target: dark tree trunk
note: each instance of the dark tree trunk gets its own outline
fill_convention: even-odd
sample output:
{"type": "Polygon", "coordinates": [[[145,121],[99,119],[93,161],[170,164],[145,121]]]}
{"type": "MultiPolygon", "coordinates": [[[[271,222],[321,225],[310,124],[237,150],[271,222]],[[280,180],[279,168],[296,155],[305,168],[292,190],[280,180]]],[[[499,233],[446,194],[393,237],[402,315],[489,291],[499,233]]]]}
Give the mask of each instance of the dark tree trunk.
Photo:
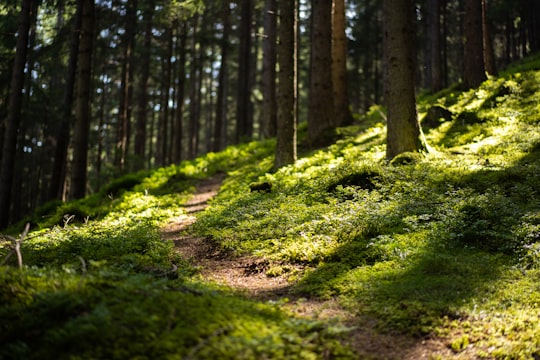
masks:
{"type": "Polygon", "coordinates": [[[252,71],[251,67],[252,45],[252,11],[253,4],[252,0],[241,0],[239,5],[240,7],[241,17],[239,29],[240,42],[239,46],[238,75],[237,116],[236,142],[251,139],[253,131],[253,120],[251,116],[251,86],[250,75],[252,71]]]}
{"type": "Polygon", "coordinates": [[[537,53],[540,49],[540,2],[533,0],[529,0],[526,9],[526,17],[528,33],[529,43],[530,49],[532,53],[537,53]]]}
{"type": "Polygon", "coordinates": [[[332,75],[334,98],[335,120],[333,125],[340,126],[350,125],[353,121],[352,114],[350,108],[348,92],[347,55],[347,40],[345,32],[346,29],[345,0],[333,0],[333,21],[332,32],[333,36],[332,43],[332,75]]]}
{"type": "Polygon", "coordinates": [[[465,0],[465,13],[464,20],[465,42],[465,52],[464,67],[463,82],[465,88],[472,88],[478,86],[486,79],[484,61],[484,53],[482,23],[482,0],[465,0]]]}
{"type": "Polygon", "coordinates": [[[441,23],[440,19],[441,13],[441,5],[440,0],[427,0],[426,6],[427,12],[427,40],[426,44],[427,72],[426,76],[427,84],[426,84],[432,93],[434,93],[442,89],[442,81],[441,40],[441,23]]]}
{"type": "Polygon", "coordinates": [[[263,50],[263,62],[262,77],[263,89],[262,130],[263,137],[268,138],[276,136],[277,122],[276,78],[276,57],[277,17],[277,0],[268,0],[265,2],[264,15],[264,27],[263,50]]]}
{"type": "Polygon", "coordinates": [[[82,17],[78,59],[77,82],[77,98],[73,145],[73,156],[70,194],[72,198],[77,199],[86,196],[89,131],[91,112],[90,102],[91,98],[91,81],[92,59],[94,28],[94,0],[78,0],[83,2],[82,9],[82,17]]]}
{"type": "Polygon", "coordinates": [[[126,160],[129,148],[129,143],[131,132],[131,117],[132,109],[133,87],[132,81],[133,77],[134,63],[133,58],[135,45],[135,41],[137,17],[137,0],[131,0],[126,3],[127,8],[126,13],[126,20],[124,37],[123,41],[124,45],[122,57],[122,66],[120,92],[118,120],[116,132],[116,144],[115,165],[122,173],[126,168],[126,160]]]}
{"type": "Polygon", "coordinates": [[[66,174],[66,167],[68,150],[70,138],[70,130],[73,125],[73,107],[77,66],[79,42],[82,14],[82,1],[77,1],[76,10],[70,43],[70,51],[63,100],[63,106],[60,124],[56,133],[56,143],[53,163],[52,174],[49,190],[48,200],[59,199],[63,197],[66,174]]]}
{"type": "MultiPolygon", "coordinates": [[[[99,130],[97,142],[97,152],[95,162],[96,175],[98,180],[97,183],[98,190],[101,186],[103,162],[103,151],[106,150],[105,143],[106,137],[104,133],[104,129],[106,114],[108,114],[109,104],[110,99],[111,95],[109,91],[109,84],[107,81],[103,81],[102,86],[102,90],[101,95],[99,101],[99,110],[97,114],[98,122],[98,128],[99,130]]],[[[104,64],[102,70],[104,73],[106,65],[104,64]]]]}
{"type": "Polygon", "coordinates": [[[138,88],[138,97],[137,101],[138,105],[137,109],[134,151],[135,158],[134,165],[134,169],[137,170],[144,168],[146,149],[147,131],[148,103],[149,99],[148,92],[148,83],[150,76],[150,55],[152,44],[152,37],[154,6],[154,1],[150,0],[146,4],[143,21],[145,25],[143,46],[141,50],[141,65],[140,78],[138,88]]]}
{"type": "Polygon", "coordinates": [[[216,107],[213,151],[220,151],[225,147],[226,143],[227,108],[227,92],[228,76],[227,78],[229,56],[230,24],[230,0],[224,0],[222,7],[222,15],[223,29],[221,43],[221,59],[218,80],[216,107]]]}
{"type": "Polygon", "coordinates": [[[157,166],[163,166],[167,165],[167,154],[169,147],[168,139],[169,129],[169,106],[171,81],[172,63],[171,65],[173,43],[172,28],[168,27],[165,31],[164,36],[164,40],[166,48],[166,53],[164,53],[162,78],[160,111],[158,125],[157,154],[157,166]]]}
{"type": "Polygon", "coordinates": [[[297,121],[296,117],[297,97],[297,58],[296,54],[297,38],[297,0],[279,2],[279,11],[280,17],[279,30],[279,38],[280,44],[278,52],[278,58],[280,69],[279,73],[278,90],[277,139],[275,155],[274,168],[277,169],[283,166],[294,163],[296,159],[296,125],[297,121]]]}
{"type": "Polygon", "coordinates": [[[495,76],[497,75],[497,71],[493,46],[491,34],[491,25],[488,18],[487,13],[487,0],[482,0],[482,21],[483,37],[484,57],[485,71],[490,75],[495,76]]]}
{"type": "Polygon", "coordinates": [[[29,31],[31,26],[32,10],[34,7],[34,1],[30,0],[23,0],[19,20],[15,59],[11,78],[7,117],[6,122],[1,159],[0,175],[0,229],[4,228],[9,224],[10,216],[10,209],[12,202],[12,190],[17,144],[17,132],[19,128],[21,114],[22,92],[24,85],[24,73],[27,56],[29,36],[29,31]]]}
{"type": "MultiPolygon", "coordinates": [[[[200,103],[200,83],[202,75],[200,72],[201,63],[200,54],[202,54],[201,44],[199,43],[197,38],[193,35],[191,52],[192,60],[191,58],[190,81],[189,125],[188,134],[189,138],[188,147],[189,158],[192,159],[197,155],[199,142],[200,103]]],[[[199,17],[197,14],[194,19],[193,31],[194,35],[198,30],[199,17]]]]}
{"type": "Polygon", "coordinates": [[[421,133],[416,110],[415,85],[415,73],[416,65],[414,11],[414,0],[384,0],[383,5],[385,30],[384,35],[384,65],[385,69],[384,86],[384,96],[387,109],[387,146],[386,156],[389,161],[403,152],[414,152],[422,150],[421,133]]]}
{"type": "Polygon", "coordinates": [[[186,73],[186,53],[187,31],[187,27],[184,21],[180,27],[178,37],[178,63],[177,68],[179,72],[177,77],[176,92],[176,107],[174,124],[175,122],[175,130],[173,134],[173,162],[178,163],[182,160],[183,130],[183,119],[186,73]]]}
{"type": "Polygon", "coordinates": [[[311,59],[310,70],[310,83],[308,117],[308,142],[311,147],[318,147],[327,143],[333,128],[334,112],[332,76],[332,0],[312,0],[312,7],[311,59]]]}

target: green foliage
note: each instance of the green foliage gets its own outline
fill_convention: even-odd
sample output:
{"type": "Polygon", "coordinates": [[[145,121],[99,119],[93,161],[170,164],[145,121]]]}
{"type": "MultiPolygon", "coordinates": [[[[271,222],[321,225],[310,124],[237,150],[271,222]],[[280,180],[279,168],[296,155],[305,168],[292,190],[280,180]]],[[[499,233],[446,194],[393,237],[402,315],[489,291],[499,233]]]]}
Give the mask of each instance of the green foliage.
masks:
{"type": "MultiPolygon", "coordinates": [[[[31,233],[23,241],[21,251],[25,267],[16,271],[14,258],[0,270],[0,358],[12,359],[71,358],[107,358],[111,359],[144,358],[253,359],[263,358],[282,359],[354,358],[352,353],[339,341],[344,329],[316,321],[291,317],[274,305],[249,301],[226,290],[191,280],[195,270],[173,251],[173,244],[160,239],[159,227],[166,220],[183,215],[183,206],[196,181],[218,172],[232,171],[231,177],[247,186],[248,182],[241,174],[249,174],[253,179],[271,168],[272,146],[250,143],[175,166],[159,169],[148,175],[136,174],[113,181],[101,194],[52,209],[57,214],[70,214],[61,225],[51,226],[31,233]],[[86,222],[74,221],[92,215],[86,222]]],[[[0,243],[0,259],[7,258],[9,241],[0,243]]]]}
{"type": "Polygon", "coordinates": [[[0,357],[8,359],[15,358],[39,359],[46,358],[102,358],[113,359],[144,358],[251,359],[260,358],[287,359],[291,358],[306,359],[318,358],[320,354],[331,354],[336,357],[351,358],[351,354],[337,342],[337,335],[334,329],[317,322],[288,318],[274,305],[259,304],[231,296],[201,284],[187,283],[181,280],[156,279],[146,275],[129,276],[109,269],[92,266],[82,276],[65,270],[27,269],[21,272],[11,269],[0,272],[0,315],[3,320],[0,324],[0,357]]]}
{"type": "MultiPolygon", "coordinates": [[[[452,117],[428,130],[426,136],[433,151],[427,156],[406,156],[388,166],[384,160],[384,127],[378,123],[385,113],[375,107],[362,118],[370,125],[355,134],[352,127],[337,131],[344,137],[328,148],[310,154],[275,173],[249,177],[251,182],[272,184],[270,192],[249,192],[243,179],[232,177],[207,211],[200,215],[195,231],[210,238],[227,250],[256,254],[281,264],[301,263],[305,268],[294,288],[299,293],[325,298],[340,298],[342,304],[352,311],[367,314],[377,319],[382,330],[400,331],[420,336],[449,332],[448,323],[463,323],[474,312],[491,313],[493,304],[505,297],[497,289],[511,289],[524,295],[515,302],[509,301],[501,311],[508,323],[514,323],[519,334],[502,330],[500,338],[483,338],[467,333],[458,334],[449,346],[457,352],[477,346],[478,352],[502,358],[516,351],[526,358],[538,353],[538,344],[520,345],[537,335],[537,327],[517,325],[524,322],[516,314],[523,304],[538,312],[538,287],[532,284],[540,259],[539,231],[540,135],[538,128],[539,72],[522,70],[539,67],[525,64],[519,71],[486,81],[480,88],[465,92],[449,89],[419,104],[420,114],[436,102],[448,110],[452,117]]],[[[479,327],[489,332],[489,322],[479,320],[479,327]]],[[[278,268],[271,268],[269,276],[284,273],[278,268]]]]}
{"type": "Polygon", "coordinates": [[[140,184],[143,179],[148,175],[145,171],[133,174],[128,174],[113,180],[101,189],[100,192],[105,195],[116,197],[123,193],[123,192],[131,190],[134,186],[140,184]]]}
{"type": "MultiPolygon", "coordinates": [[[[9,345],[0,349],[0,357],[163,358],[355,358],[340,342],[343,328],[330,323],[296,318],[283,312],[279,306],[248,301],[235,293],[193,280],[194,269],[173,252],[172,244],[160,239],[158,228],[165,220],[184,215],[183,205],[198,181],[221,172],[227,175],[221,190],[191,229],[196,235],[210,238],[224,252],[262,257],[271,264],[265,274],[271,277],[289,277],[292,294],[323,299],[336,299],[352,314],[375,319],[379,330],[419,336],[447,336],[450,350],[487,358],[535,358],[540,352],[538,275],[540,270],[540,132],[538,128],[540,73],[536,57],[524,64],[467,92],[449,89],[419,102],[420,117],[436,103],[448,110],[450,117],[425,131],[433,151],[422,156],[407,154],[389,165],[385,159],[384,109],[375,106],[361,118],[362,124],[336,130],[340,139],[326,148],[309,153],[295,163],[272,173],[274,141],[252,142],[161,169],[116,180],[101,194],[54,208],[49,218],[44,210],[36,220],[39,230],[30,233],[21,246],[25,267],[22,271],[14,270],[14,259],[0,271],[0,341],[9,345]],[[262,192],[252,187],[257,184],[268,184],[262,192]]],[[[0,256],[3,260],[10,250],[7,240],[0,244],[0,256]]]]}

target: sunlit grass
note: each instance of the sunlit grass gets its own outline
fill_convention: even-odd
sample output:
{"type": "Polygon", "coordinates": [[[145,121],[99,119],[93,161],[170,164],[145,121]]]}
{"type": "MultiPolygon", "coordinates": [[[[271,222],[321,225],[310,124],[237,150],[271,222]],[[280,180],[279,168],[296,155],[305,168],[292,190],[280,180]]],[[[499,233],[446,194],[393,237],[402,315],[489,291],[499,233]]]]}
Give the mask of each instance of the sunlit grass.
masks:
{"type": "MultiPolygon", "coordinates": [[[[425,132],[433,151],[410,165],[388,166],[384,158],[384,125],[376,121],[356,135],[343,131],[347,136],[330,147],[315,152],[273,174],[261,174],[258,180],[272,183],[271,193],[249,193],[232,179],[228,184],[228,192],[219,194],[211,208],[200,216],[197,230],[234,251],[253,253],[275,261],[306,264],[303,277],[294,276],[298,293],[325,298],[338,298],[349,311],[376,317],[383,331],[399,331],[421,336],[436,334],[453,336],[449,346],[455,353],[474,346],[479,356],[503,358],[513,353],[527,358],[540,350],[535,337],[539,330],[525,314],[527,308],[533,315],[540,310],[538,299],[540,290],[534,283],[540,255],[539,211],[540,133],[536,98],[540,92],[539,72],[522,71],[487,80],[479,89],[461,93],[454,89],[440,94],[436,101],[452,112],[452,118],[425,132]],[[508,321],[504,329],[489,323],[492,317],[508,321]],[[472,318],[477,332],[460,329],[469,327],[472,318]]],[[[419,103],[419,110],[427,109],[429,104],[419,103]]],[[[376,109],[369,115],[380,114],[376,109]]]]}
{"type": "MultiPolygon", "coordinates": [[[[191,276],[196,271],[172,251],[172,244],[160,239],[159,227],[169,220],[186,215],[183,206],[199,181],[220,172],[227,175],[220,192],[191,229],[232,255],[248,254],[265,258],[272,264],[267,276],[280,276],[295,268],[290,277],[291,291],[298,296],[337,300],[351,314],[374,319],[380,332],[397,332],[421,338],[441,336],[455,354],[470,349],[479,358],[534,358],[540,354],[540,289],[538,282],[540,263],[540,66],[534,58],[497,78],[489,78],[480,88],[461,93],[456,87],[419,99],[420,118],[436,103],[449,111],[452,117],[424,131],[433,151],[406,164],[388,164],[385,158],[385,121],[383,108],[374,105],[356,125],[338,130],[339,140],[329,147],[302,153],[297,162],[272,173],[274,141],[252,142],[150,172],[134,174],[115,180],[97,195],[57,207],[52,205],[33,218],[36,228],[23,243],[24,270],[19,275],[13,267],[14,259],[0,277],[1,319],[23,318],[24,322],[2,321],[12,351],[25,355],[37,348],[54,353],[60,344],[70,351],[67,341],[80,342],[91,357],[183,356],[218,358],[316,358],[329,352],[336,356],[354,357],[337,343],[336,330],[323,323],[288,317],[278,306],[248,301],[222,288],[218,289],[191,276]],[[35,325],[33,315],[49,327],[21,340],[15,335],[35,325]],[[126,351],[126,341],[155,344],[147,349],[138,346],[126,351]],[[251,191],[252,183],[269,183],[270,191],[251,191]],[[113,330],[108,338],[100,335],[107,325],[113,330]],[[86,345],[93,340],[103,342],[93,350],[86,345]]],[[[0,260],[10,251],[5,242],[0,246],[0,260]]]]}

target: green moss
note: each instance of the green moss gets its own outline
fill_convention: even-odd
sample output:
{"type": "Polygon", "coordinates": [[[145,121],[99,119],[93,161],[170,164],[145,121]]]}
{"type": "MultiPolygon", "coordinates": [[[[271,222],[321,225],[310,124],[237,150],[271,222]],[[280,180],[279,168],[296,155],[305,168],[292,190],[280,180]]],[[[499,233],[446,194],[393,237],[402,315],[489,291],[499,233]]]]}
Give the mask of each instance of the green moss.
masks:
{"type": "MultiPolygon", "coordinates": [[[[414,336],[447,336],[451,350],[488,358],[535,358],[540,352],[538,268],[540,263],[540,146],[539,115],[540,74],[537,57],[483,83],[480,88],[462,92],[454,87],[432,96],[421,96],[418,106],[421,117],[434,105],[448,110],[451,117],[426,128],[426,137],[434,151],[421,156],[404,155],[400,164],[386,164],[385,156],[384,108],[376,107],[359,117],[359,125],[336,130],[340,140],[323,149],[306,153],[294,164],[272,173],[274,141],[252,142],[144,174],[118,180],[109,186],[111,197],[103,193],[41,212],[36,225],[51,228],[30,233],[22,246],[26,268],[19,272],[12,257],[0,272],[0,340],[8,345],[1,354],[49,357],[62,351],[65,356],[75,355],[92,358],[170,357],[223,358],[318,358],[325,356],[355,358],[339,342],[338,331],[328,323],[298,319],[282,311],[278,306],[249,301],[235,293],[193,280],[194,269],[173,253],[171,244],[160,240],[158,228],[166,220],[184,214],[183,205],[199,180],[221,172],[227,175],[222,187],[208,209],[198,214],[192,232],[208,238],[229,255],[246,253],[269,260],[268,276],[287,276],[289,269],[296,269],[289,287],[293,294],[322,299],[336,299],[352,314],[374,319],[380,331],[395,331],[414,336]],[[271,184],[271,191],[251,191],[254,184],[271,184]],[[78,215],[65,226],[63,214],[78,215]],[[178,267],[175,276],[169,276],[172,264],[178,267]]],[[[2,260],[11,251],[6,240],[0,243],[2,260]]]]}

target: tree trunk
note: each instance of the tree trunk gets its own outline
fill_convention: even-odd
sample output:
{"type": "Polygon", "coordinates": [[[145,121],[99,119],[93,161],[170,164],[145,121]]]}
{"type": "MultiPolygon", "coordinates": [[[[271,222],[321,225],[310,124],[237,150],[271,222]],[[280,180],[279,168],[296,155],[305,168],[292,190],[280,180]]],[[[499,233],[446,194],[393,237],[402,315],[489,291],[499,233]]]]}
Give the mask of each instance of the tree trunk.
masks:
{"type": "MultiPolygon", "coordinates": [[[[101,188],[102,182],[101,183],[102,178],[103,158],[103,151],[107,152],[106,143],[105,145],[106,139],[105,130],[106,118],[109,112],[109,102],[111,98],[111,94],[109,90],[110,82],[104,79],[102,83],[102,90],[99,99],[99,110],[96,115],[97,116],[98,126],[99,132],[97,138],[97,151],[95,159],[95,171],[97,179],[97,189],[101,188]]],[[[103,64],[101,71],[105,73],[106,64],[103,64]]]]}
{"type": "Polygon", "coordinates": [[[537,1],[531,0],[527,2],[526,11],[526,17],[529,44],[531,52],[534,53],[538,52],[540,49],[540,5],[537,1]]]}
{"type": "Polygon", "coordinates": [[[280,44],[278,52],[278,58],[280,69],[279,73],[278,88],[277,140],[275,155],[274,169],[277,169],[283,166],[294,163],[296,159],[296,125],[297,121],[296,117],[297,97],[297,58],[296,54],[297,38],[297,0],[279,2],[279,12],[280,16],[279,31],[279,38],[280,44]]]}
{"type": "Polygon", "coordinates": [[[230,0],[224,0],[222,7],[222,15],[223,29],[221,43],[221,59],[218,77],[216,108],[213,151],[220,151],[225,147],[226,143],[227,106],[227,89],[228,79],[227,74],[228,68],[230,28],[230,0]]]}
{"type": "Polygon", "coordinates": [[[277,0],[268,0],[265,2],[264,15],[264,27],[263,50],[263,61],[262,78],[263,88],[262,131],[263,137],[268,138],[276,136],[277,120],[276,80],[276,63],[277,11],[277,0]]]}
{"type": "Polygon", "coordinates": [[[116,168],[122,172],[126,169],[126,160],[128,152],[131,132],[131,117],[132,109],[133,87],[132,81],[133,77],[133,69],[134,65],[133,56],[135,45],[135,41],[137,17],[136,15],[137,9],[137,0],[131,0],[126,2],[125,30],[123,42],[122,67],[118,119],[116,133],[116,145],[115,164],[116,168]]]}
{"type": "Polygon", "coordinates": [[[4,228],[9,224],[10,216],[10,209],[12,202],[12,190],[17,144],[17,132],[19,127],[21,114],[22,94],[24,83],[24,73],[28,49],[29,31],[31,26],[32,10],[34,7],[34,1],[30,0],[23,0],[19,20],[15,59],[11,78],[7,117],[1,158],[0,177],[0,229],[4,228]]]}
{"type": "Polygon", "coordinates": [[[186,70],[186,53],[187,31],[187,27],[185,22],[183,22],[179,29],[178,40],[179,43],[177,47],[178,51],[178,63],[177,68],[179,72],[177,78],[176,91],[176,95],[175,126],[175,130],[173,134],[173,162],[178,163],[182,160],[183,130],[183,120],[184,102],[185,92],[186,70]]]}
{"type": "Polygon", "coordinates": [[[427,20],[427,39],[426,44],[427,72],[426,74],[427,86],[433,94],[434,93],[442,89],[442,82],[441,41],[441,23],[440,19],[441,13],[441,5],[440,0],[427,0],[426,4],[427,20]]]}
{"type": "Polygon", "coordinates": [[[308,116],[308,140],[310,147],[318,147],[327,144],[332,134],[334,114],[332,75],[332,0],[312,0],[312,7],[311,59],[310,68],[310,82],[308,116]]]}
{"type": "MultiPolygon", "coordinates": [[[[200,90],[200,80],[202,76],[200,72],[201,63],[200,54],[202,54],[202,47],[197,38],[193,35],[191,53],[192,59],[191,58],[190,81],[189,125],[188,134],[189,138],[188,147],[189,158],[191,159],[195,158],[198,152],[199,139],[200,105],[199,107],[201,97],[200,90]]],[[[199,15],[195,15],[193,29],[193,34],[198,32],[199,15]]]]}
{"type": "Polygon", "coordinates": [[[487,0],[482,0],[482,18],[483,40],[484,57],[485,71],[490,75],[495,76],[497,75],[497,71],[493,46],[491,36],[491,28],[487,14],[487,0]]]}
{"type": "Polygon", "coordinates": [[[485,72],[484,59],[482,23],[482,0],[465,0],[465,13],[464,20],[465,42],[465,58],[463,79],[464,87],[468,89],[479,86],[486,78],[485,72]]]}
{"type": "Polygon", "coordinates": [[[332,78],[334,97],[334,103],[335,117],[334,126],[343,126],[352,124],[353,120],[350,108],[348,92],[347,55],[347,40],[345,32],[346,28],[345,0],[333,0],[332,53],[332,78]]]}
{"type": "Polygon", "coordinates": [[[82,17],[78,59],[77,82],[77,100],[75,116],[75,121],[73,145],[73,158],[72,167],[70,197],[76,199],[84,197],[86,193],[89,134],[89,128],[91,116],[91,109],[90,105],[91,95],[91,81],[92,59],[94,28],[94,0],[78,0],[82,2],[82,17]]]}
{"type": "Polygon", "coordinates": [[[416,110],[415,85],[415,62],[416,58],[415,45],[414,0],[384,0],[383,5],[385,30],[384,35],[384,57],[385,77],[384,96],[387,109],[387,146],[386,156],[389,161],[402,152],[414,152],[422,150],[421,133],[416,110]]]}
{"type": "Polygon", "coordinates": [[[157,166],[163,166],[167,165],[167,154],[169,146],[168,142],[169,126],[169,104],[170,96],[169,94],[171,82],[172,63],[171,65],[173,42],[172,29],[170,26],[165,30],[164,37],[164,41],[166,48],[166,52],[162,61],[163,65],[161,95],[161,101],[158,125],[157,158],[157,166]]]}
{"type": "Polygon", "coordinates": [[[236,143],[240,142],[244,140],[251,139],[253,131],[253,120],[250,115],[251,111],[251,89],[250,82],[252,48],[251,50],[252,40],[252,14],[253,0],[241,0],[239,3],[241,15],[239,28],[240,44],[239,42],[238,79],[237,116],[236,143]]]}
{"type": "Polygon", "coordinates": [[[73,125],[73,107],[77,67],[77,63],[82,13],[82,2],[77,1],[76,10],[70,43],[70,51],[63,98],[63,108],[60,123],[56,133],[56,143],[51,180],[49,190],[48,200],[57,199],[61,199],[64,192],[64,184],[66,176],[66,167],[70,136],[70,130],[73,125]]]}
{"type": "Polygon", "coordinates": [[[145,26],[143,46],[141,50],[141,73],[138,88],[138,104],[136,124],[134,151],[135,158],[134,165],[134,170],[144,169],[146,149],[147,131],[148,103],[149,99],[148,92],[148,83],[150,76],[150,57],[152,42],[152,37],[154,6],[154,1],[152,0],[146,4],[143,21],[145,26]]]}

